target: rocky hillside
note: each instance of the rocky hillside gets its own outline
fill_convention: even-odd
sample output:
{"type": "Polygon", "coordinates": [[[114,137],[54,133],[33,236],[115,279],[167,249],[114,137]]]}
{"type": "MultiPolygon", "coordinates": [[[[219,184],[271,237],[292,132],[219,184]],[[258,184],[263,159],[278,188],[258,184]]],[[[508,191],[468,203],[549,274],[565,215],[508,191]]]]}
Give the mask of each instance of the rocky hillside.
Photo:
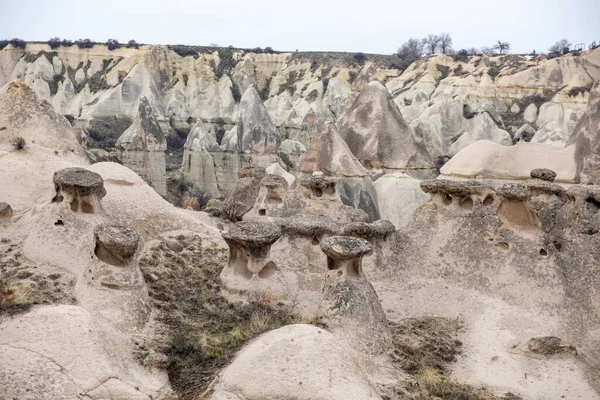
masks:
{"type": "MultiPolygon", "coordinates": [[[[339,53],[269,53],[227,48],[197,48],[181,46],[146,46],[110,50],[101,44],[85,50],[75,46],[52,49],[46,44],[30,43],[23,50],[9,45],[0,51],[0,85],[20,79],[71,121],[80,142],[90,149],[115,149],[114,157],[96,153],[98,160],[117,159],[137,172],[164,197],[170,195],[166,187],[183,180],[215,197],[223,197],[233,188],[239,168],[249,162],[266,168],[276,162],[295,175],[317,171],[340,178],[343,203],[366,210],[373,219],[384,217],[399,225],[398,214],[385,211],[391,206],[381,192],[413,193],[412,204],[421,196],[417,179],[432,178],[449,159],[476,141],[485,140],[504,147],[520,142],[543,144],[540,153],[552,152],[546,146],[564,147],[586,109],[592,84],[600,75],[600,49],[553,58],[512,55],[487,56],[435,55],[419,59],[402,72],[392,56],[339,53]],[[165,183],[165,170],[181,169],[180,178],[165,183]],[[154,127],[148,133],[143,124],[154,127]],[[334,126],[321,130],[330,121],[334,126]]],[[[180,206],[181,198],[170,199],[180,206]]]]}
{"type": "Polygon", "coordinates": [[[147,46],[110,50],[102,44],[92,48],[62,47],[52,50],[47,44],[29,43],[24,50],[8,46],[0,52],[0,86],[20,78],[88,135],[91,147],[111,147],[134,119],[142,96],[148,99],[161,126],[168,134],[170,148],[180,148],[194,123],[201,118],[220,145],[226,131],[238,123],[241,96],[249,86],[254,86],[283,138],[307,144],[307,128],[311,114],[320,122],[337,121],[349,97],[362,90],[366,83],[377,80],[385,86],[408,124],[422,138],[431,157],[442,162],[476,139],[489,139],[505,145],[522,139],[564,145],[583,112],[593,80],[600,75],[600,50],[547,60],[542,57],[533,60],[518,55],[458,57],[439,55],[423,58],[401,72],[394,63],[395,57],[336,53],[257,53],[227,48],[207,48],[183,51],[181,47],[147,46]]]}

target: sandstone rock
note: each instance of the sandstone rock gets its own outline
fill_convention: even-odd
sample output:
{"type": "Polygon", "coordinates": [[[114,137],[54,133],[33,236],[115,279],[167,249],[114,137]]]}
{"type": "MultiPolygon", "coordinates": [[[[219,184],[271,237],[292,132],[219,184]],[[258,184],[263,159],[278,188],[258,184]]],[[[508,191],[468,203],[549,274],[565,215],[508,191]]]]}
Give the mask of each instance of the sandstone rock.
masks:
{"type": "Polygon", "coordinates": [[[300,168],[302,172],[311,173],[315,171],[320,171],[330,176],[349,177],[362,177],[368,174],[366,170],[352,153],[345,141],[340,137],[334,123],[325,123],[318,132],[311,137],[311,142],[307,152],[302,155],[300,159],[300,168]]]}
{"type": "Polygon", "coordinates": [[[395,173],[393,174],[386,174],[374,182],[375,191],[377,195],[378,207],[381,218],[390,221],[395,227],[399,228],[407,224],[412,218],[413,212],[421,205],[427,202],[430,198],[420,188],[420,181],[402,173],[395,173]]]}
{"type": "Polygon", "coordinates": [[[362,270],[362,256],[371,250],[371,245],[366,240],[354,237],[342,236],[332,236],[321,241],[321,249],[327,256],[327,264],[328,270],[323,295],[323,300],[319,307],[323,317],[330,328],[335,332],[339,331],[342,336],[358,350],[371,354],[381,354],[389,347],[391,340],[388,324],[375,290],[365,277],[362,270]]]}
{"type": "Polygon", "coordinates": [[[295,184],[296,180],[296,177],[291,174],[284,169],[278,164],[280,163],[274,163],[265,169],[266,173],[269,174],[277,175],[282,177],[287,181],[288,185],[288,187],[293,188],[295,184]]]}
{"type": "Polygon", "coordinates": [[[511,112],[515,114],[517,114],[521,112],[519,105],[517,103],[513,103],[513,104],[510,109],[511,112]]]}
{"type": "Polygon", "coordinates": [[[549,169],[543,168],[539,168],[537,169],[533,169],[530,174],[531,177],[535,179],[539,179],[545,181],[553,182],[556,177],[557,173],[549,169]]]}
{"type": "Polygon", "coordinates": [[[521,142],[514,146],[504,146],[488,141],[477,141],[461,151],[442,167],[440,171],[442,175],[465,178],[492,179],[515,179],[522,180],[529,179],[531,170],[537,168],[547,168],[557,172],[557,181],[570,183],[575,181],[576,167],[574,159],[575,148],[561,148],[550,146],[545,144],[521,142]]]}
{"type": "Polygon", "coordinates": [[[244,151],[248,150],[254,154],[276,154],[281,142],[281,135],[274,124],[261,99],[254,87],[249,87],[244,93],[241,99],[238,124],[238,147],[239,151],[244,151]]]}
{"type": "Polygon", "coordinates": [[[378,196],[372,181],[367,177],[361,178],[343,178],[338,180],[337,185],[337,190],[343,204],[364,211],[368,216],[371,221],[379,220],[380,216],[380,212],[378,206],[378,196]]]}
{"type": "Polygon", "coordinates": [[[3,396],[22,399],[59,398],[77,398],[83,395],[91,399],[122,398],[139,400],[158,399],[168,399],[170,390],[166,373],[153,373],[140,366],[133,356],[126,340],[108,327],[94,320],[88,312],[82,308],[67,305],[37,307],[28,313],[3,322],[0,340],[0,385],[3,389],[3,396]]]}
{"type": "Polygon", "coordinates": [[[53,178],[55,189],[55,195],[51,202],[69,204],[72,211],[94,214],[102,212],[101,200],[106,194],[104,187],[104,182],[101,176],[93,172],[86,169],[74,167],[56,171],[53,178]]]}
{"type": "Polygon", "coordinates": [[[184,176],[199,187],[205,189],[213,196],[220,196],[219,185],[215,162],[218,157],[213,157],[213,153],[222,151],[213,135],[209,134],[200,118],[192,128],[189,133],[184,146],[184,152],[182,162],[182,171],[184,176]]]}
{"type": "Polygon", "coordinates": [[[243,349],[235,360],[222,372],[211,400],[231,400],[241,398],[248,400],[273,400],[285,398],[292,400],[329,400],[333,399],[364,400],[369,399],[380,400],[381,398],[360,371],[358,364],[352,359],[348,352],[331,333],[311,325],[289,325],[262,335],[243,349]],[[330,371],[331,374],[324,375],[322,371],[330,371]],[[252,367],[260,364],[261,368],[252,367]]]}
{"type": "Polygon", "coordinates": [[[537,119],[538,115],[538,109],[537,107],[533,102],[526,107],[524,111],[523,116],[526,122],[530,123],[534,123],[537,119]]]}
{"type": "Polygon", "coordinates": [[[590,93],[590,97],[588,107],[586,112],[579,123],[568,143],[568,147],[575,147],[575,158],[577,165],[577,173],[579,182],[583,183],[600,184],[600,158],[598,148],[600,137],[600,79],[597,79],[594,84],[590,93]]]}
{"type": "Polygon", "coordinates": [[[499,128],[487,112],[483,112],[476,115],[473,119],[469,121],[471,126],[469,130],[463,133],[450,147],[450,154],[455,154],[472,143],[479,140],[488,140],[502,145],[509,146],[512,144],[512,140],[509,134],[504,130],[499,128]]]}
{"type": "Polygon", "coordinates": [[[424,169],[433,168],[432,161],[420,140],[415,136],[404,120],[401,113],[384,86],[377,82],[370,82],[352,102],[347,106],[340,116],[339,123],[339,134],[359,161],[378,167],[382,166],[386,168],[397,169],[424,169]]]}
{"type": "Polygon", "coordinates": [[[119,138],[116,143],[117,153],[123,164],[135,171],[162,196],[166,196],[166,169],[165,160],[166,140],[153,112],[151,105],[146,97],[142,97],[139,104],[138,113],[133,123],[119,138]]]}
{"type": "Polygon", "coordinates": [[[95,249],[95,254],[101,260],[113,265],[124,265],[129,262],[136,252],[140,241],[140,237],[136,230],[132,228],[120,225],[104,224],[94,227],[95,249]]]}

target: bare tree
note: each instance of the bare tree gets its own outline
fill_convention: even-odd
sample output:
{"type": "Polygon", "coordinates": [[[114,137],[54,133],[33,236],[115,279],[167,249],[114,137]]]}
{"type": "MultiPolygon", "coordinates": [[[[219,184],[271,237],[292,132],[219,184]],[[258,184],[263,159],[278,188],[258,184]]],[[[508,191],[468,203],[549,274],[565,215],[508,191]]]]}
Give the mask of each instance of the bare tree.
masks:
{"type": "Polygon", "coordinates": [[[504,52],[510,50],[510,44],[507,42],[503,42],[499,40],[496,43],[493,48],[497,50],[500,54],[504,54],[504,52]]]}
{"type": "Polygon", "coordinates": [[[413,62],[417,60],[422,57],[424,48],[424,43],[420,40],[415,38],[411,38],[403,44],[398,50],[396,55],[402,60],[404,65],[401,67],[404,69],[413,62]]]}
{"type": "Polygon", "coordinates": [[[447,54],[451,51],[452,47],[452,39],[449,33],[443,33],[439,36],[440,40],[439,46],[443,54],[447,54]]]}
{"type": "Polygon", "coordinates": [[[562,40],[558,41],[548,49],[551,54],[559,55],[568,53],[570,48],[572,44],[566,39],[560,39],[562,40]]]}
{"type": "Polygon", "coordinates": [[[430,34],[425,38],[423,40],[424,44],[429,54],[434,54],[441,42],[441,38],[437,35],[430,34]]]}

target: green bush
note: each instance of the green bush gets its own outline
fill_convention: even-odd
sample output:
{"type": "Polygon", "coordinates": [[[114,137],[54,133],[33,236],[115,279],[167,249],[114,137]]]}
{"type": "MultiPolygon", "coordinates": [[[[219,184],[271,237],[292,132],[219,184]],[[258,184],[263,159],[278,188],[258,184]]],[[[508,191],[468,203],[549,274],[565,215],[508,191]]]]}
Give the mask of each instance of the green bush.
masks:
{"type": "Polygon", "coordinates": [[[182,57],[192,56],[196,59],[200,56],[197,50],[191,47],[187,46],[177,45],[173,45],[175,46],[169,46],[169,48],[175,52],[177,54],[182,57]]]}
{"type": "Polygon", "coordinates": [[[25,49],[26,45],[26,42],[23,40],[18,38],[14,38],[10,40],[10,44],[14,47],[16,48],[25,49]]]}
{"type": "Polygon", "coordinates": [[[133,48],[137,49],[139,48],[139,44],[134,40],[129,40],[127,44],[127,48],[133,48]]]}
{"type": "Polygon", "coordinates": [[[93,48],[93,47],[96,43],[94,42],[89,39],[80,39],[75,42],[75,43],[80,49],[84,49],[93,48]]]}
{"type": "Polygon", "coordinates": [[[0,40],[0,50],[4,49],[9,43],[9,41],[7,40],[0,40]]]}
{"type": "Polygon", "coordinates": [[[108,39],[108,41],[106,43],[107,46],[110,51],[117,49],[121,47],[120,43],[115,39],[108,39]]]}
{"type": "Polygon", "coordinates": [[[51,49],[55,49],[61,46],[61,40],[59,37],[55,37],[48,40],[47,44],[49,45],[51,49]]]}
{"type": "Polygon", "coordinates": [[[452,55],[452,59],[453,57],[454,61],[461,62],[465,62],[465,63],[469,61],[469,52],[465,49],[461,49],[456,53],[452,55]]]}

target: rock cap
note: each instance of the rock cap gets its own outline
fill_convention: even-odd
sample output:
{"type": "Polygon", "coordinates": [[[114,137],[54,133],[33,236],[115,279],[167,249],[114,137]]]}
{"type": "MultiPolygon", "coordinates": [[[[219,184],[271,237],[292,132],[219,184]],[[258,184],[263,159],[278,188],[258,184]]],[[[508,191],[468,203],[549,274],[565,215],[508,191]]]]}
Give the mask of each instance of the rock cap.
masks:
{"type": "Polygon", "coordinates": [[[320,247],[323,252],[330,257],[336,260],[345,260],[361,256],[371,251],[371,246],[369,242],[360,238],[348,236],[331,236],[321,241],[320,247]]]}

